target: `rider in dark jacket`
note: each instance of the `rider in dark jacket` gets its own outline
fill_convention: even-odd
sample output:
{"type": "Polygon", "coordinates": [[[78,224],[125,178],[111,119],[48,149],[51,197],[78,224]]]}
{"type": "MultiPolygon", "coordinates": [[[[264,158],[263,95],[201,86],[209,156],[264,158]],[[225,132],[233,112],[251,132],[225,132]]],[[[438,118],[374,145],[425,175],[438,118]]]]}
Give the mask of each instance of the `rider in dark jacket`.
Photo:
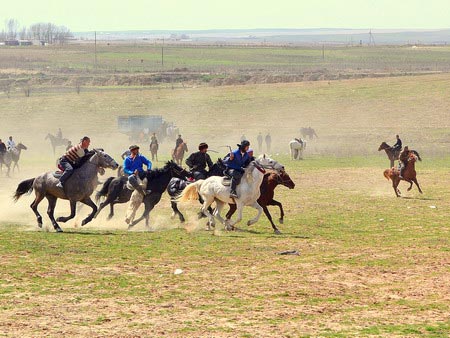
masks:
{"type": "Polygon", "coordinates": [[[239,184],[244,173],[244,169],[250,162],[250,157],[247,151],[249,150],[250,142],[246,140],[243,140],[236,150],[232,152],[225,158],[224,163],[227,168],[227,174],[232,178],[231,183],[231,187],[230,198],[238,198],[236,190],[237,185],[239,184]]]}
{"type": "Polygon", "coordinates": [[[189,167],[192,173],[195,180],[206,179],[207,176],[206,165],[210,171],[213,165],[209,154],[207,154],[208,146],[206,143],[200,143],[198,147],[199,151],[191,154],[186,160],[185,162],[189,167]]]}
{"type": "Polygon", "coordinates": [[[396,135],[396,142],[392,147],[393,150],[396,151],[400,151],[402,148],[402,142],[400,138],[399,139],[399,135],[396,135]]]}

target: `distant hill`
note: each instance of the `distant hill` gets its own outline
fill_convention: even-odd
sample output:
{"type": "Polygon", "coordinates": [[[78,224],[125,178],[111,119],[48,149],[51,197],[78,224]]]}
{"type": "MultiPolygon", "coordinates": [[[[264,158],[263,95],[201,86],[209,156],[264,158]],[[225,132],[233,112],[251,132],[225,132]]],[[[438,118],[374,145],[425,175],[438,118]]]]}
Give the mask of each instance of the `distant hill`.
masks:
{"type": "MultiPolygon", "coordinates": [[[[293,44],[367,44],[370,42],[369,33],[370,29],[352,29],[323,28],[319,29],[245,29],[241,30],[235,29],[199,30],[165,30],[131,31],[121,31],[97,32],[97,39],[102,40],[144,40],[153,41],[158,39],[177,40],[182,40],[205,43],[268,43],[293,44]]],[[[371,31],[375,44],[445,44],[450,43],[450,29],[438,30],[388,30],[372,29],[371,31]]],[[[79,39],[94,39],[94,32],[75,32],[75,37],[79,39]]]]}

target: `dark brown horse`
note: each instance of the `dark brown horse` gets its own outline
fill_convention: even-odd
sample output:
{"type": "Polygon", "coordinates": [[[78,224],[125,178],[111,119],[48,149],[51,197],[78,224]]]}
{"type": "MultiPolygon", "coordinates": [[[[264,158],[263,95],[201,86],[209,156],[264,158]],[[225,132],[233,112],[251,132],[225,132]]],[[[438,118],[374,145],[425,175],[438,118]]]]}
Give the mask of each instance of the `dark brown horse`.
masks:
{"type": "MultiPolygon", "coordinates": [[[[390,161],[390,168],[394,167],[394,162],[399,159],[399,156],[401,152],[401,149],[394,150],[392,147],[385,142],[382,142],[378,149],[378,151],[386,150],[385,151],[390,161]]],[[[421,158],[417,151],[413,150],[411,150],[412,153],[417,156],[418,160],[421,161],[423,160],[421,158]]]]}
{"type": "Polygon", "coordinates": [[[384,177],[389,180],[392,180],[392,185],[397,197],[400,197],[401,192],[398,188],[400,181],[403,180],[410,183],[410,187],[406,190],[410,191],[414,182],[418,188],[418,189],[421,194],[423,193],[416,178],[415,163],[419,157],[412,151],[410,151],[407,163],[403,173],[403,178],[400,178],[400,173],[399,169],[393,167],[384,171],[384,177]]]}
{"type": "MultiPolygon", "coordinates": [[[[284,211],[281,203],[273,199],[274,197],[274,190],[278,185],[282,185],[292,189],[295,187],[295,183],[291,179],[288,174],[284,170],[279,174],[274,172],[265,174],[262,182],[260,188],[261,195],[257,201],[260,206],[262,207],[265,214],[269,220],[276,235],[281,233],[274,223],[271,215],[267,207],[267,206],[272,205],[277,205],[280,209],[280,217],[279,221],[282,225],[284,221],[284,211]]],[[[236,204],[230,204],[230,209],[226,215],[226,219],[229,220],[236,210],[236,204]]]]}
{"type": "Polygon", "coordinates": [[[156,158],[156,161],[158,161],[158,149],[159,147],[157,143],[151,143],[149,147],[150,152],[151,152],[152,160],[153,162],[156,158]]]}
{"type": "Polygon", "coordinates": [[[187,144],[186,142],[182,142],[173,152],[172,157],[176,164],[181,165],[182,165],[182,161],[186,152],[188,152],[187,144]]]}

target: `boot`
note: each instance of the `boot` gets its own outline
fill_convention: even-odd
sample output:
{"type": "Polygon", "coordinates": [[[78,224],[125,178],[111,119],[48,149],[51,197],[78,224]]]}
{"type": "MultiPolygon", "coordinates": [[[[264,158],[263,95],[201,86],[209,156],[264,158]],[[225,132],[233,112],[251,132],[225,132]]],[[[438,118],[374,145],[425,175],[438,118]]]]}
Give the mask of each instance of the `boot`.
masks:
{"type": "Polygon", "coordinates": [[[232,189],[230,192],[230,198],[238,198],[238,197],[237,193],[235,189],[232,189]]]}

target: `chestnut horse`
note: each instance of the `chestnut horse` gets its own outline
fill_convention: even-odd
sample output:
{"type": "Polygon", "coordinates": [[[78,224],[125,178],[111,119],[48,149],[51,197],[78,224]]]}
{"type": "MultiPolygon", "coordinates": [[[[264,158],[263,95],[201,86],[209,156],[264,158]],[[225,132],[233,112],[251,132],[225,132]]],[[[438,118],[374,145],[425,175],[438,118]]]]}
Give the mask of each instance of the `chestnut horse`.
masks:
{"type": "Polygon", "coordinates": [[[419,157],[412,151],[410,151],[407,163],[403,173],[403,178],[399,177],[400,173],[399,169],[393,167],[384,171],[384,177],[388,180],[392,180],[392,185],[397,197],[400,197],[401,192],[398,188],[400,181],[403,180],[410,183],[410,187],[406,190],[410,191],[414,182],[418,188],[418,189],[421,194],[423,193],[416,178],[415,163],[419,157]]]}
{"type": "MultiPolygon", "coordinates": [[[[282,225],[284,221],[284,211],[281,203],[273,199],[274,195],[274,191],[277,186],[280,185],[286,186],[287,188],[292,189],[295,187],[295,183],[291,179],[288,174],[284,171],[279,174],[275,172],[265,174],[260,189],[261,194],[257,202],[262,207],[265,214],[269,220],[276,235],[281,233],[274,223],[271,215],[267,207],[269,205],[277,205],[280,209],[280,217],[279,221],[282,225]]],[[[226,215],[226,219],[229,220],[236,210],[236,204],[229,204],[230,209],[226,215]]]]}
{"type": "Polygon", "coordinates": [[[172,156],[173,160],[175,161],[177,165],[182,165],[182,161],[184,157],[185,152],[188,152],[187,143],[185,142],[183,142],[173,151],[172,156]]]}

